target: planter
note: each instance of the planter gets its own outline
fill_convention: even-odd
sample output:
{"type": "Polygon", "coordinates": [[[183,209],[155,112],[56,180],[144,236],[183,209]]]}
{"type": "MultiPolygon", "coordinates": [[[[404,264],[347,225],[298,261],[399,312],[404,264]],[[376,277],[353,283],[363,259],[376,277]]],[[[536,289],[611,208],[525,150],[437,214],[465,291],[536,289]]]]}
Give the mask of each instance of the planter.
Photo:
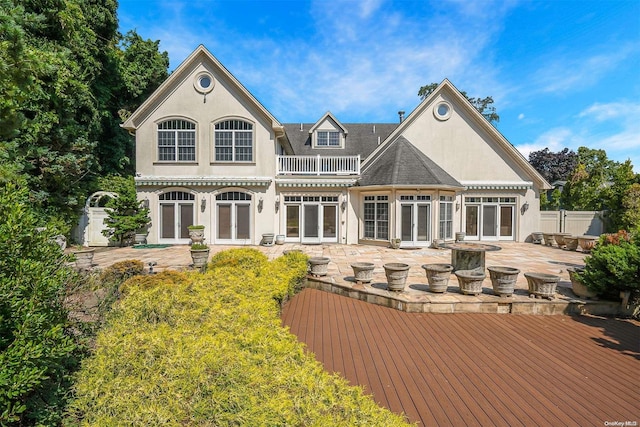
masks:
{"type": "Polygon", "coordinates": [[[354,272],[354,277],[357,284],[367,283],[371,282],[373,273],[375,266],[373,263],[365,262],[352,263],[351,266],[354,272]]]}
{"type": "Polygon", "coordinates": [[[501,297],[512,296],[514,292],[517,279],[520,270],[511,267],[493,266],[488,268],[494,293],[495,294],[501,297]]]}
{"type": "Polygon", "coordinates": [[[554,233],[543,233],[544,244],[547,246],[553,246],[554,242],[554,233]]]}
{"type": "Polygon", "coordinates": [[[524,273],[525,276],[528,282],[528,289],[531,297],[536,296],[551,299],[555,298],[557,283],[560,279],[559,276],[543,273],[524,273]]]}
{"type": "Polygon", "coordinates": [[[390,242],[390,247],[393,249],[400,249],[401,239],[391,239],[390,242]]]}
{"type": "Polygon", "coordinates": [[[535,244],[541,244],[543,239],[543,233],[541,232],[534,232],[531,234],[532,240],[532,242],[535,244]]]}
{"type": "Polygon", "coordinates": [[[460,291],[462,294],[471,295],[479,295],[482,291],[482,285],[484,280],[486,276],[484,272],[476,269],[477,270],[459,270],[454,273],[458,280],[460,291]]]}
{"type": "Polygon", "coordinates": [[[283,235],[276,235],[275,238],[275,243],[278,245],[283,245],[285,241],[285,236],[283,235]]]}
{"type": "Polygon", "coordinates": [[[134,243],[137,245],[142,245],[147,243],[147,234],[145,233],[136,233],[134,239],[134,243]]]}
{"type": "Polygon", "coordinates": [[[570,278],[572,285],[572,290],[575,295],[582,298],[597,298],[597,293],[593,291],[586,287],[579,278],[578,274],[583,272],[585,269],[578,267],[574,268],[568,268],[570,278]]]}
{"type": "Polygon", "coordinates": [[[191,255],[193,263],[194,268],[203,269],[206,265],[209,257],[210,249],[208,248],[206,249],[191,249],[191,255]]]}
{"type": "Polygon", "coordinates": [[[432,246],[437,249],[441,249],[444,244],[444,240],[442,239],[434,239],[432,243],[432,246]]]}
{"type": "Polygon", "coordinates": [[[84,250],[73,251],[74,256],[75,254],[76,259],[75,263],[78,270],[91,270],[93,265],[93,261],[95,249],[82,249],[84,250]]]}
{"type": "Polygon", "coordinates": [[[593,236],[579,236],[578,239],[578,243],[581,248],[583,252],[587,252],[587,253],[591,251],[595,245],[598,238],[599,237],[593,236]]]}
{"type": "Polygon", "coordinates": [[[421,266],[425,270],[427,279],[429,284],[429,291],[436,293],[443,293],[447,291],[448,282],[453,268],[453,266],[449,264],[426,264],[421,266]]]}
{"type": "Polygon", "coordinates": [[[465,237],[466,237],[466,233],[464,232],[456,232],[455,235],[455,241],[458,242],[464,241],[465,237]]]}
{"type": "Polygon", "coordinates": [[[328,271],[328,264],[330,261],[330,259],[326,257],[313,257],[308,260],[308,270],[310,274],[316,277],[326,276],[328,271]]]}
{"type": "Polygon", "coordinates": [[[408,264],[400,263],[389,263],[382,265],[384,267],[388,285],[388,290],[392,291],[397,292],[403,291],[405,286],[406,281],[410,267],[408,264]]]}
{"type": "Polygon", "coordinates": [[[191,244],[203,244],[204,240],[204,226],[200,226],[196,225],[198,226],[189,226],[188,229],[189,232],[189,236],[191,240],[191,244]]]}
{"type": "Polygon", "coordinates": [[[274,237],[275,237],[273,233],[266,233],[262,235],[262,239],[261,244],[264,246],[273,246],[274,242],[274,237]]]}
{"type": "Polygon", "coordinates": [[[566,244],[565,249],[568,250],[572,251],[576,251],[578,246],[578,238],[575,236],[565,236],[564,240],[566,244]]]}
{"type": "Polygon", "coordinates": [[[565,237],[568,237],[572,235],[569,233],[555,233],[554,236],[554,238],[559,248],[560,247],[561,248],[565,246],[566,245],[565,241],[565,237]]]}

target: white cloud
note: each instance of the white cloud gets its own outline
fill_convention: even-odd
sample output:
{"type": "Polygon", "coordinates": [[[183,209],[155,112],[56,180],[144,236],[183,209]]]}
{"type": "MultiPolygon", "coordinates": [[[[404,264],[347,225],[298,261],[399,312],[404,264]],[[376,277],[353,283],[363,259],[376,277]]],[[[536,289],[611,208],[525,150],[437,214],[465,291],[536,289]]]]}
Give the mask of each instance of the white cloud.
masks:
{"type": "Polygon", "coordinates": [[[517,118],[519,119],[517,120],[521,120],[525,118],[525,115],[522,113],[520,113],[517,118]]]}

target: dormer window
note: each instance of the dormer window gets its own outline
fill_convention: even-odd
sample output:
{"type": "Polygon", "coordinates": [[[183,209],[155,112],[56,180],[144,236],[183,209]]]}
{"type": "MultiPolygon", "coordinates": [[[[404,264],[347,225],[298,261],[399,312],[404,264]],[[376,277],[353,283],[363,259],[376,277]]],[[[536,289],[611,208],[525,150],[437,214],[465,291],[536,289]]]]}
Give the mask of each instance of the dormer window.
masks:
{"type": "Polygon", "coordinates": [[[317,146],[323,146],[340,147],[340,133],[336,131],[317,131],[317,146]]]}

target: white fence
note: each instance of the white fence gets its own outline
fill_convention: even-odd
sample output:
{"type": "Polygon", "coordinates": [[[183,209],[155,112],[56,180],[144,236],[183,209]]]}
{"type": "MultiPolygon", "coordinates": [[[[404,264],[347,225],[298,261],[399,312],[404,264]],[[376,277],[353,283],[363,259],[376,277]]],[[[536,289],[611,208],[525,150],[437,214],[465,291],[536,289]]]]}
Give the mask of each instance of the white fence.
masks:
{"type": "Polygon", "coordinates": [[[277,174],[308,175],[360,175],[360,156],[299,156],[295,155],[289,156],[285,156],[277,155],[277,174]]]}
{"type": "Polygon", "coordinates": [[[540,211],[540,224],[542,232],[553,233],[570,233],[577,236],[582,235],[593,235],[597,236],[604,233],[603,211],[569,211],[561,210],[559,211],[540,211]]]}

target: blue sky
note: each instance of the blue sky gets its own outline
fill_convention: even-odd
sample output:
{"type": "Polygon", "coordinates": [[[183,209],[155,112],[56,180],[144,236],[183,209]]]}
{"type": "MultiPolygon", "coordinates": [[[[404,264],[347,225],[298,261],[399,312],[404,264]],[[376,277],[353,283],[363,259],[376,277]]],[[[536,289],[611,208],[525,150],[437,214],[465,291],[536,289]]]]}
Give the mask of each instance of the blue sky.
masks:
{"type": "Polygon", "coordinates": [[[582,146],[605,149],[610,159],[621,161],[631,158],[636,172],[640,171],[640,0],[557,1],[477,0],[397,1],[374,0],[356,1],[277,1],[121,0],[118,12],[122,33],[135,28],[142,37],[160,41],[160,49],[168,51],[173,70],[200,44],[205,45],[281,123],[314,122],[329,110],[342,122],[396,122],[398,110],[412,111],[420,101],[417,95],[420,86],[448,78],[456,87],[474,97],[493,96],[500,119],[497,129],[524,154],[547,147],[553,151],[582,146]]]}

